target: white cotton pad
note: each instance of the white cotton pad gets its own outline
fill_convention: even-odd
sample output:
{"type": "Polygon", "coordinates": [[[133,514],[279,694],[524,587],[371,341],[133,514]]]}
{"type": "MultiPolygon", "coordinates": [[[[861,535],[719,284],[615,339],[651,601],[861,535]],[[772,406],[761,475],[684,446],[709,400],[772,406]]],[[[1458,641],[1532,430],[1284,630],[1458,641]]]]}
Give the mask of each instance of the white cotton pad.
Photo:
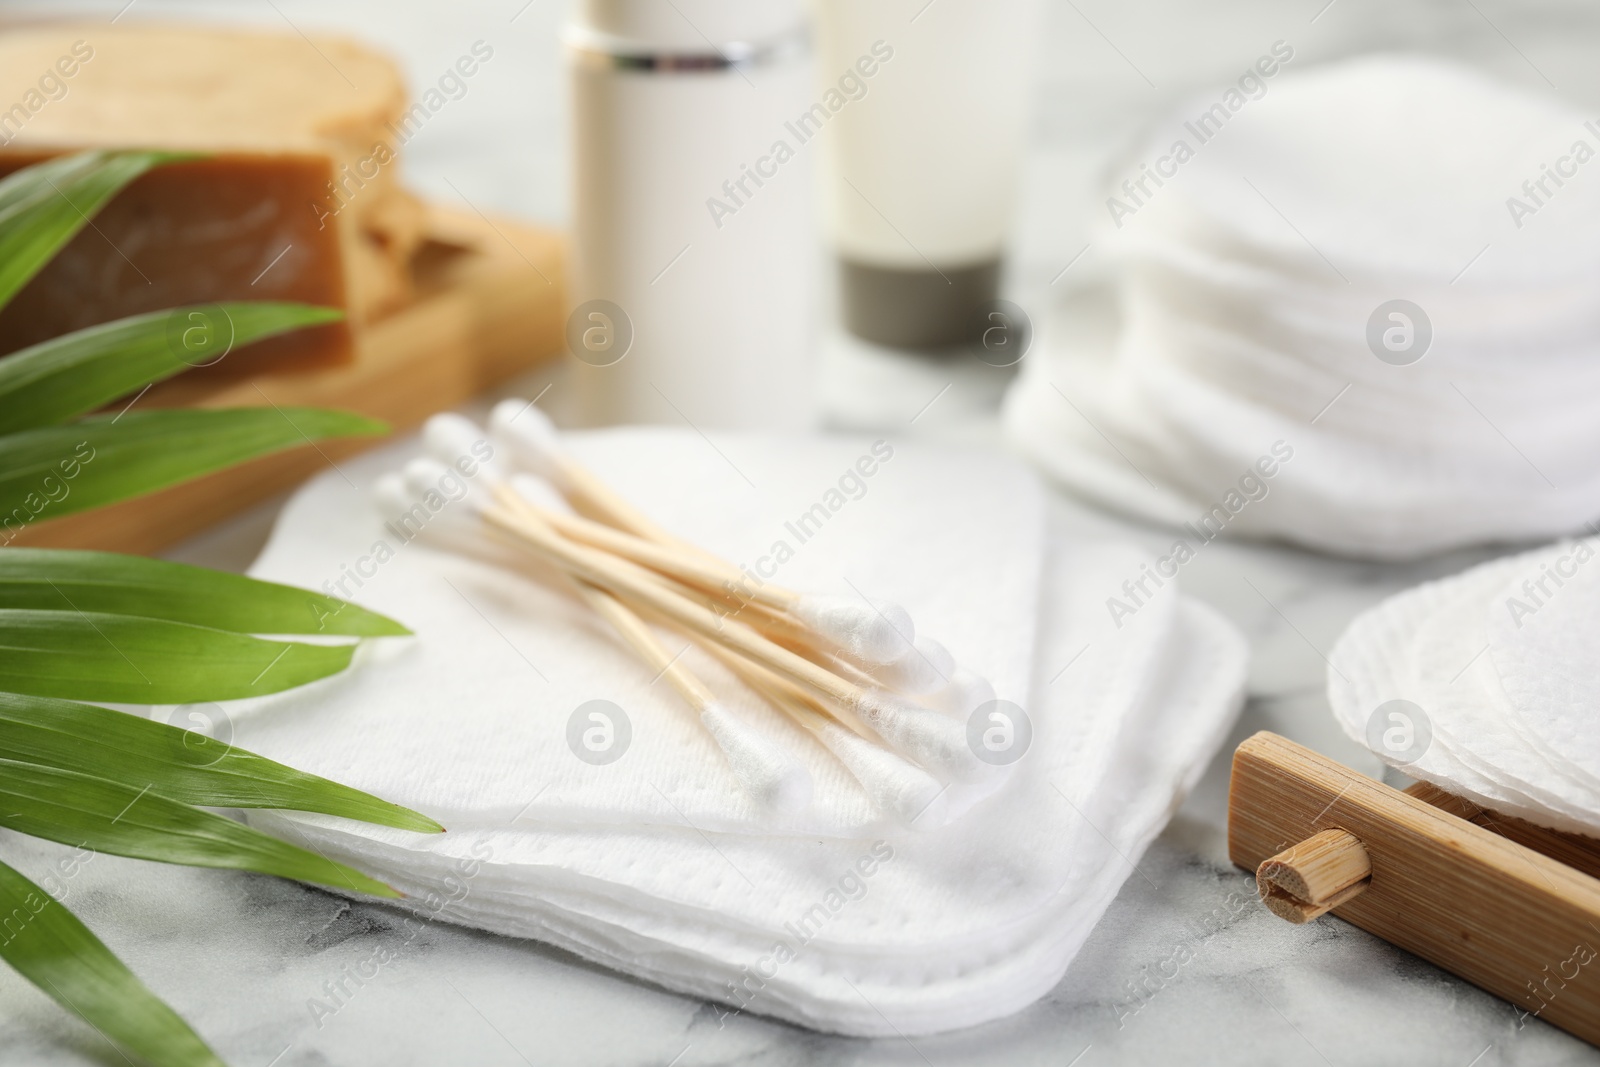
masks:
{"type": "Polygon", "coordinates": [[[1005,405],[1007,430],[1025,452],[1073,490],[1111,508],[1176,527],[1192,552],[1217,535],[1283,539],[1344,555],[1405,560],[1484,541],[1540,540],[1575,532],[1600,512],[1600,419],[1600,186],[1577,173],[1558,182],[1546,176],[1557,161],[1600,155],[1600,127],[1563,101],[1492,80],[1459,64],[1424,57],[1378,56],[1308,67],[1287,62],[1260,96],[1221,110],[1225,128],[1202,138],[1194,126],[1223,90],[1187,101],[1111,169],[1106,213],[1094,244],[1115,271],[1116,299],[1085,292],[1082,303],[1117,308],[1116,317],[1082,313],[1026,364],[1005,405]],[[1191,149],[1171,179],[1133,194],[1118,188],[1121,177],[1173,154],[1180,139],[1191,149]],[[1513,212],[1513,199],[1538,210],[1513,212]]]}
{"type": "Polygon", "coordinates": [[[1496,607],[1489,615],[1488,652],[1518,722],[1548,760],[1581,777],[1592,788],[1600,790],[1600,567],[1595,540],[1560,545],[1529,559],[1495,595],[1496,607]]]}
{"type": "MultiPolygon", "coordinates": [[[[837,1033],[905,1038],[973,1025],[1017,1011],[1053,988],[1150,841],[1225,737],[1242,692],[1246,646],[1240,636],[1208,610],[1172,597],[1114,624],[1104,602],[1145,557],[1114,545],[1064,544],[1050,556],[1037,656],[1027,684],[1002,683],[1027,704],[1035,726],[1032,743],[1002,787],[959,819],[932,829],[884,827],[851,836],[776,836],[769,832],[725,832],[702,823],[574,825],[540,797],[512,824],[513,811],[430,837],[294,813],[251,813],[252,823],[292,833],[330,855],[355,862],[419,896],[451,876],[463,855],[479,858],[471,891],[438,911],[441,919],[550,942],[588,959],[712,1003],[717,1011],[750,1011],[837,1033]],[[785,945],[782,965],[771,967],[777,943],[785,945]],[[759,969],[760,985],[743,984],[759,969]]],[[[347,697],[295,731],[309,750],[355,701],[347,697]]],[[[288,740],[262,705],[242,725],[288,740]]],[[[387,746],[405,743],[410,724],[368,740],[387,746]]],[[[422,776],[412,775],[409,790],[425,788],[422,776]]],[[[917,599],[896,593],[925,616],[917,599]]],[[[475,728],[471,715],[453,728],[475,728]]]]}
{"type": "Polygon", "coordinates": [[[1497,608],[1496,595],[1523,564],[1515,558],[1475,569],[1452,584],[1447,597],[1419,629],[1413,651],[1414,671],[1419,678],[1431,680],[1423,705],[1428,710],[1436,744],[1441,744],[1461,763],[1491,783],[1481,794],[1500,809],[1538,812],[1540,822],[1562,821],[1567,828],[1577,829],[1600,814],[1600,794],[1552,770],[1551,764],[1519,735],[1492,660],[1486,653],[1488,627],[1497,608]]]}
{"type": "MultiPolygon", "coordinates": [[[[1527,579],[1540,577],[1554,561],[1575,555],[1574,547],[1568,543],[1490,562],[1453,577],[1404,591],[1354,620],[1330,654],[1329,697],[1338,720],[1348,734],[1400,769],[1500,812],[1559,829],[1593,834],[1600,829],[1600,790],[1566,758],[1560,758],[1527,727],[1528,715],[1559,718],[1546,693],[1518,692],[1501,670],[1507,633],[1516,633],[1519,616],[1525,632],[1530,619],[1508,609],[1527,579]],[[1433,738],[1424,751],[1403,760],[1371,741],[1369,722],[1391,699],[1412,702],[1433,738]]],[[[1586,736],[1581,716],[1566,740],[1575,746],[1586,736]]],[[[1538,641],[1522,641],[1523,648],[1541,647],[1538,641]]],[[[1544,603],[1547,608],[1561,601],[1559,594],[1544,603]]]]}

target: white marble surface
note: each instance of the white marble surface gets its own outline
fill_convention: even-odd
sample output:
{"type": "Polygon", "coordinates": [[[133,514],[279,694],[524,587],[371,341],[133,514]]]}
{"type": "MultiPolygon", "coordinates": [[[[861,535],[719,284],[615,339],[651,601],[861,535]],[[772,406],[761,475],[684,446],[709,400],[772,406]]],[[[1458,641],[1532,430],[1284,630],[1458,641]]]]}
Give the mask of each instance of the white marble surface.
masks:
{"type": "MultiPolygon", "coordinates": [[[[436,925],[408,925],[397,913],[272,879],[98,857],[67,884],[67,902],[238,1067],[344,1064],[1015,1064],[1270,1063],[1498,1065],[1600,1061],[1600,1054],[1541,1022],[1519,1027],[1512,1007],[1337,920],[1290,928],[1254,905],[1252,880],[1226,861],[1227,759],[1222,756],[1147,855],[1056,991],[1015,1017],[947,1037],[862,1041],[820,1035],[745,1015],[720,1028],[713,1007],[602,971],[549,948],[436,925]],[[320,1027],[306,1002],[383,947],[398,955],[320,1027]],[[1193,958],[1174,972],[1174,953],[1193,958]]],[[[1080,0],[1051,4],[1030,156],[1009,289],[1039,319],[1047,321],[1069,293],[1096,278],[1093,250],[1063,275],[1084,245],[1093,178],[1110,148],[1174,98],[1232,74],[1276,38],[1291,40],[1306,63],[1377,48],[1419,48],[1463,57],[1530,84],[1550,83],[1585,105],[1600,102],[1600,68],[1592,63],[1600,10],[1576,0],[1411,0],[1273,0],[1080,0]]],[[[563,6],[550,0],[459,0],[448,5],[290,0],[138,0],[124,17],[187,14],[353,30],[390,46],[421,84],[480,36],[501,50],[485,78],[409,146],[411,180],[431,194],[559,223],[566,213],[563,107],[555,34],[563,6]]],[[[1183,585],[1237,622],[1254,646],[1249,702],[1231,741],[1271,728],[1376,776],[1381,765],[1338,734],[1323,698],[1324,654],[1353,614],[1400,587],[1461,569],[1494,552],[1486,548],[1401,567],[1328,559],[1281,547],[1213,544],[1184,570],[1183,585]]],[[[993,409],[1006,377],[974,361],[906,362],[833,347],[826,382],[837,421],[997,446],[993,409]]],[[[103,1041],[9,972],[0,969],[0,1064],[121,1063],[103,1041]]],[[[274,508],[270,504],[180,548],[174,557],[238,569],[261,543],[274,508]]],[[[1060,500],[1057,504],[1080,531],[1118,531],[1155,549],[1169,538],[1060,500]]],[[[7,834],[0,844],[25,872],[42,870],[58,849],[7,834]]],[[[72,0],[48,5],[108,19],[125,3],[72,0]]]]}

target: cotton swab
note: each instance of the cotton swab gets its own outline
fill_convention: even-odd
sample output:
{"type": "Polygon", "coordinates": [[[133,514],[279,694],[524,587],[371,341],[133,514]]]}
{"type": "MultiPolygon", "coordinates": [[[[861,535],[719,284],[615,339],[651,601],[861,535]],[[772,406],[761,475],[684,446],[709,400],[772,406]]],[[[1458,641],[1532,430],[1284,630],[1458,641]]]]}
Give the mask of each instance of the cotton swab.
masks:
{"type": "Polygon", "coordinates": [[[946,688],[922,698],[927,705],[943,713],[966,719],[973,711],[996,698],[995,689],[987,679],[963,668],[957,668],[946,688]]]}
{"type": "MultiPolygon", "coordinates": [[[[908,825],[938,826],[945,822],[944,787],[925,771],[888,750],[875,745],[835,719],[815,694],[724,646],[694,634],[697,644],[799,725],[811,732],[856,778],[875,805],[908,825]]],[[[608,597],[612,610],[628,610],[613,598],[608,597]]],[[[664,655],[664,649],[653,659],[645,655],[647,662],[658,662],[664,655]]],[[[634,623],[642,628],[643,622],[635,614],[634,623]]],[[[685,693],[685,699],[693,703],[695,696],[685,693]]]]}
{"type": "Polygon", "coordinates": [[[810,732],[835,755],[858,782],[876,806],[908,825],[937,826],[947,821],[944,802],[945,787],[925,771],[892,752],[871,743],[830,716],[819,712],[815,697],[788,680],[716,642],[701,641],[701,647],[810,732]]]}
{"type": "MultiPolygon", "coordinates": [[[[527,505],[528,510],[569,540],[604,551],[647,568],[737,609],[730,613],[786,645],[801,645],[834,658],[837,649],[826,647],[827,639],[781,608],[785,605],[816,599],[766,588],[748,601],[729,593],[729,572],[700,559],[675,555],[670,548],[648,541],[571,513],[549,483],[522,473],[509,478],[509,484],[527,505]]],[[[912,676],[925,679],[928,668],[927,659],[916,667],[907,666],[912,676]]],[[[838,665],[847,672],[854,670],[870,686],[872,676],[855,669],[856,664],[847,661],[838,665]]],[[[944,684],[941,677],[933,687],[944,684]]]]}
{"type": "Polygon", "coordinates": [[[780,812],[792,814],[810,805],[813,781],[803,765],[784,747],[759,732],[714,698],[711,692],[678,659],[667,652],[643,621],[624,604],[608,593],[580,581],[579,588],[593,608],[608,621],[647,666],[665,677],[698,715],[703,726],[724,753],[736,777],[754,798],[780,812]]]}
{"type": "Polygon", "coordinates": [[[654,665],[697,713],[749,791],[779,808],[808,802],[810,778],[787,752],[716,702],[710,691],[669,656],[636,612],[641,610],[683,630],[777,708],[812,733],[854,774],[877,806],[905,821],[944,822],[947,790],[933,775],[977,785],[994,775],[966,746],[964,716],[949,714],[988,687],[980,677],[957,670],[947,650],[930,639],[915,640],[910,617],[897,606],[794,592],[759,580],[661,529],[564,454],[555,428],[531,405],[509,401],[497,407],[491,436],[459,415],[430,418],[422,436],[435,461],[410,464],[400,494],[390,479],[379,504],[391,517],[410,505],[403,497],[431,491],[455,472],[468,490],[432,533],[470,546],[519,544],[566,573],[644,662],[654,665]],[[860,724],[890,745],[890,752],[862,735],[860,724]],[[927,697],[927,707],[902,699],[901,695],[927,697]]]}
{"type": "MultiPolygon", "coordinates": [[[[507,454],[509,464],[544,478],[579,508],[612,526],[670,551],[645,566],[678,566],[677,575],[689,582],[699,569],[692,561],[715,568],[714,591],[724,592],[729,585],[742,590],[749,588],[749,576],[743,571],[675,537],[644,516],[561,450],[558,432],[541,411],[521,401],[507,400],[496,406],[491,416],[491,433],[507,454]]],[[[902,607],[888,602],[836,596],[803,594],[760,582],[745,598],[783,610],[844,652],[866,664],[890,663],[910,654],[915,634],[911,617],[902,607]]],[[[608,552],[620,549],[606,545],[608,552]]]]}
{"type": "Polygon", "coordinates": [[[914,645],[912,654],[894,662],[874,667],[868,672],[873,680],[880,686],[906,695],[920,697],[936,693],[948,687],[956,670],[954,658],[943,645],[931,638],[919,636],[914,645]]]}
{"type": "Polygon", "coordinates": [[[509,453],[508,462],[548,480],[583,511],[645,539],[699,551],[676,538],[614,492],[590,472],[567,456],[560,443],[558,431],[545,415],[530,402],[514,398],[502,401],[491,411],[490,430],[495,441],[509,453]]]}
{"type": "MultiPolygon", "coordinates": [[[[809,806],[812,788],[809,773],[786,749],[761,734],[716,700],[707,688],[685,667],[667,652],[639,617],[611,595],[581,581],[574,583],[591,607],[607,620],[638,656],[671,684],[698,715],[701,723],[725,755],[734,774],[752,797],[782,813],[792,813],[809,806]]],[[[420,459],[408,463],[402,475],[383,475],[373,488],[380,510],[391,516],[406,514],[419,496],[435,485],[450,469],[436,460],[420,459]]],[[[425,530],[429,537],[452,547],[479,550],[486,545],[482,525],[465,522],[459,516],[440,514],[425,530]]]]}
{"type": "Polygon", "coordinates": [[[727,624],[704,607],[657,583],[647,572],[623,561],[563,540],[549,527],[516,510],[516,495],[509,487],[499,486],[495,494],[504,507],[490,507],[481,512],[489,522],[519,536],[575,576],[643,606],[713,640],[720,641],[792,680],[813,687],[861,717],[880,737],[928,769],[965,780],[985,776],[989,768],[967,747],[964,726],[948,717],[882,693],[869,692],[739,624],[727,624]]]}

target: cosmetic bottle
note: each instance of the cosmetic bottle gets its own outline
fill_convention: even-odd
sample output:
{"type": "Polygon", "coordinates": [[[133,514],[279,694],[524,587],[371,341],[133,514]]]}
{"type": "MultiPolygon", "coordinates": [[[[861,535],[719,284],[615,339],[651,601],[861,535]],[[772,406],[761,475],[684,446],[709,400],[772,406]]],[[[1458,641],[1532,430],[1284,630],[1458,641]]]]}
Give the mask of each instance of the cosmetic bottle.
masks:
{"type": "Polygon", "coordinates": [[[813,281],[820,258],[811,207],[816,146],[798,142],[785,125],[806,109],[813,91],[806,13],[798,0],[579,0],[565,35],[571,78],[574,175],[570,314],[567,331],[581,419],[589,425],[642,422],[721,428],[796,429],[813,419],[813,281]]]}

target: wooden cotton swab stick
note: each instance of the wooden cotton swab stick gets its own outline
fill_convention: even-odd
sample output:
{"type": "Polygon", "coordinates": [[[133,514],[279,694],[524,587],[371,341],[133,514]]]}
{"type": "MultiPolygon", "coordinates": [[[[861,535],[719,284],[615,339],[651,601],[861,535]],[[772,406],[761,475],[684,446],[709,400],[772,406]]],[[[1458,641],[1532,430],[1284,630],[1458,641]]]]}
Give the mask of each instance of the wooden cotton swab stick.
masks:
{"type": "Polygon", "coordinates": [[[689,706],[697,712],[702,725],[722,750],[738,780],[754,798],[785,814],[800,811],[810,805],[812,790],[811,776],[793,755],[718,702],[701,681],[663,647],[645,623],[633,611],[609,593],[582,582],[575,583],[596,612],[606,619],[645,664],[666,678],[689,706]]]}
{"type": "Polygon", "coordinates": [[[600,518],[607,523],[646,539],[696,552],[697,548],[676,538],[613,491],[591,472],[567,456],[561,447],[555,426],[532,403],[509,398],[497,404],[491,413],[490,429],[499,444],[512,453],[513,462],[524,466],[550,481],[582,511],[600,518]]]}
{"type": "MultiPolygon", "coordinates": [[[[545,478],[578,509],[611,526],[675,552],[686,575],[693,569],[688,560],[697,560],[716,571],[715,590],[724,595],[723,581],[744,589],[751,576],[699,548],[672,535],[644,515],[562,451],[556,429],[541,412],[525,403],[507,400],[496,406],[491,417],[491,432],[515,465],[545,478]]],[[[898,605],[843,597],[808,595],[775,588],[772,606],[789,614],[846,653],[868,664],[889,663],[911,654],[915,628],[908,613],[898,605]]],[[[740,595],[739,600],[764,603],[761,597],[740,595]]],[[[462,434],[458,431],[449,447],[459,448],[462,434]]],[[[429,425],[442,418],[460,419],[456,416],[436,416],[429,425]]]]}
{"type": "MultiPolygon", "coordinates": [[[[697,714],[703,726],[724,753],[737,779],[757,800],[787,814],[802,809],[811,803],[811,779],[803,766],[780,745],[762,735],[720,703],[696,676],[669,654],[639,617],[611,594],[577,579],[572,583],[591,607],[611,625],[641,660],[666,679],[697,714]]],[[[381,510],[387,513],[404,512],[413,500],[439,484],[445,465],[425,459],[409,462],[402,475],[380,478],[374,490],[381,510]]],[[[482,527],[455,520],[443,524],[444,543],[471,551],[484,546],[472,543],[471,535],[487,533],[482,527]]]]}
{"type": "Polygon", "coordinates": [[[833,716],[821,712],[818,698],[782,676],[717,642],[697,638],[699,645],[773,704],[813,734],[847,768],[878,808],[891,814],[907,825],[939,826],[945,822],[943,796],[946,788],[921,768],[876,745],[840,724],[833,716]]]}
{"type": "MultiPolygon", "coordinates": [[[[484,509],[486,520],[521,537],[576,576],[639,604],[713,640],[723,642],[780,674],[818,690],[862,717],[884,740],[928,769],[965,779],[983,777],[989,769],[967,746],[964,725],[934,711],[862,689],[739,624],[727,624],[707,609],[659,584],[644,571],[615,558],[565,541],[551,529],[514,510],[514,504],[484,509]]],[[[495,490],[500,498],[513,493],[507,486],[495,490]]]]}
{"type": "Polygon", "coordinates": [[[950,687],[956,668],[953,658],[941,643],[926,637],[917,637],[910,656],[867,670],[825,648],[819,648],[815,634],[786,613],[802,595],[770,585],[763,586],[747,601],[728,593],[728,588],[743,576],[719,561],[681,554],[670,548],[566,511],[548,497],[557,496],[547,482],[518,474],[508,480],[516,495],[502,498],[508,504],[545,522],[569,540],[619,556],[701,593],[738,606],[737,617],[784,646],[796,651],[860,687],[889,689],[911,697],[933,694],[950,687]],[[773,610],[746,610],[752,605],[773,610]]]}

